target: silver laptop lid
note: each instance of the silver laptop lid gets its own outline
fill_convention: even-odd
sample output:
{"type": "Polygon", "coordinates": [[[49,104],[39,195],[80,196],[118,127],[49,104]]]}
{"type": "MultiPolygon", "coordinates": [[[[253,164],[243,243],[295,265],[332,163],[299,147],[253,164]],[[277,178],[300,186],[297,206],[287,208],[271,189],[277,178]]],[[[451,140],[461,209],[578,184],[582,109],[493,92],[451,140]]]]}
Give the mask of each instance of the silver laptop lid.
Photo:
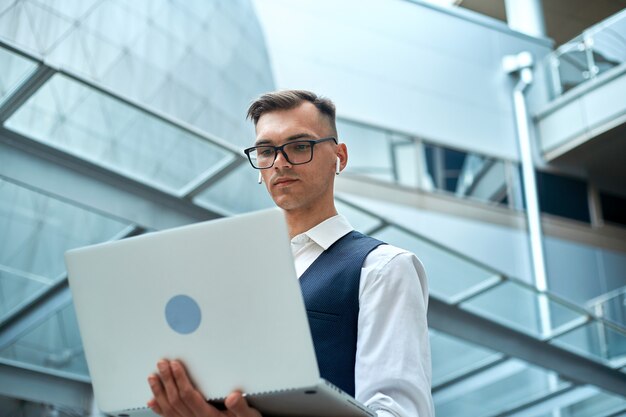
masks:
{"type": "Polygon", "coordinates": [[[281,211],[274,209],[212,221],[69,251],[66,255],[69,279],[96,399],[102,411],[109,412],[144,407],[151,394],[146,379],[161,357],[184,360],[197,387],[210,398],[223,398],[236,388],[252,394],[315,384],[320,378],[301,293],[294,268],[285,221],[281,211]]]}

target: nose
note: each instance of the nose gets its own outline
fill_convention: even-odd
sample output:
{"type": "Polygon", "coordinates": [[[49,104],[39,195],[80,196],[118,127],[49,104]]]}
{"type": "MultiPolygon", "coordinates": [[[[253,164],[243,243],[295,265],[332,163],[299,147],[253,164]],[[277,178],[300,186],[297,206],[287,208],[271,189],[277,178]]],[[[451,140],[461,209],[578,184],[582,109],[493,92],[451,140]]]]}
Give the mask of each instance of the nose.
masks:
{"type": "Polygon", "coordinates": [[[291,167],[291,163],[287,160],[284,150],[281,149],[280,151],[277,151],[276,157],[274,163],[274,168],[279,167],[291,167]]]}

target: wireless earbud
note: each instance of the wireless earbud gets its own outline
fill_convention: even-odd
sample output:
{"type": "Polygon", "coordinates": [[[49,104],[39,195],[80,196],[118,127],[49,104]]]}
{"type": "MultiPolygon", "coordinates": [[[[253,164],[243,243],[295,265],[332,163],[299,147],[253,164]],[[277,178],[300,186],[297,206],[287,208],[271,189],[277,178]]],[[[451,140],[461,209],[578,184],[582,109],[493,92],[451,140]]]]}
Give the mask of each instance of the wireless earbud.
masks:
{"type": "Polygon", "coordinates": [[[338,175],[340,174],[341,166],[341,162],[339,157],[337,157],[336,162],[336,175],[338,175]]]}
{"type": "Polygon", "coordinates": [[[258,180],[258,184],[262,184],[263,180],[261,172],[259,170],[258,180]]]}

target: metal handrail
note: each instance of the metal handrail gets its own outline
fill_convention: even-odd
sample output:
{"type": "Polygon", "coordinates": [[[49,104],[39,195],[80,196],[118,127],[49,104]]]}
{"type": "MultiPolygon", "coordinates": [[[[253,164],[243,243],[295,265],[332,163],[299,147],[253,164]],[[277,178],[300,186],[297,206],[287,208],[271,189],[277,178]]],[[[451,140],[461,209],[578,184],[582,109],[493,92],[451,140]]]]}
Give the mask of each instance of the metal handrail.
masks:
{"type": "Polygon", "coordinates": [[[626,286],[623,286],[594,298],[588,301],[586,304],[589,308],[606,303],[608,301],[621,295],[626,296],[626,286]]]}

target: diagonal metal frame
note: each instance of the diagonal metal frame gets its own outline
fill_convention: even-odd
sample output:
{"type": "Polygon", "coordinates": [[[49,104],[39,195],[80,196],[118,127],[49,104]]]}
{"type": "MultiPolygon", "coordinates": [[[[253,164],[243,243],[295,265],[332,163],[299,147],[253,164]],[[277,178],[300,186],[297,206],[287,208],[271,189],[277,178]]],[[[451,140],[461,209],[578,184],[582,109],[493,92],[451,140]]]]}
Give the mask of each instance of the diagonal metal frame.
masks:
{"type": "Polygon", "coordinates": [[[587,390],[593,389],[588,386],[569,385],[537,398],[520,405],[514,406],[502,412],[498,413],[498,417],[513,416],[536,415],[549,413],[556,408],[560,408],[571,404],[581,397],[581,391],[583,391],[583,399],[588,397],[587,390]]]}
{"type": "Polygon", "coordinates": [[[0,395],[38,403],[53,404],[70,408],[77,411],[82,415],[88,415],[93,405],[93,396],[91,384],[86,380],[77,379],[60,373],[44,372],[37,368],[28,366],[0,358],[0,395]]]}
{"type": "Polygon", "coordinates": [[[243,158],[232,157],[213,168],[208,170],[189,183],[179,191],[178,195],[182,198],[190,200],[235,170],[245,162],[243,158]]]}
{"type": "Polygon", "coordinates": [[[161,121],[215,146],[228,154],[229,158],[194,179],[184,187],[172,195],[179,198],[190,200],[197,195],[230,173],[240,165],[245,162],[245,158],[240,148],[226,141],[209,134],[192,125],[175,119],[164,113],[148,108],[142,104],[117,93],[112,90],[66,70],[54,68],[43,62],[40,58],[18,49],[0,39],[0,48],[6,49],[15,54],[30,60],[38,65],[0,105],[0,126],[31,97],[55,74],[60,74],[91,89],[107,96],[147,114],[151,117],[161,121]]]}
{"type": "Polygon", "coordinates": [[[2,322],[0,326],[0,352],[10,346],[22,336],[27,331],[33,328],[47,319],[53,314],[71,302],[71,294],[68,287],[66,278],[62,278],[56,283],[48,288],[35,299],[26,304],[2,322]]]}
{"type": "Polygon", "coordinates": [[[490,360],[486,363],[476,367],[460,375],[451,378],[435,386],[433,386],[431,390],[433,394],[444,390],[447,388],[464,381],[465,380],[479,374],[503,363],[510,359],[507,355],[501,355],[498,357],[496,357],[490,360]]]}
{"type": "MultiPolygon", "coordinates": [[[[56,282],[7,316],[0,324],[0,352],[8,347],[21,337],[25,333],[47,319],[52,315],[71,302],[71,295],[66,274],[63,274],[56,282]]],[[[117,240],[141,234],[146,230],[136,226],[129,226],[110,240],[117,240]]]]}
{"type": "Polygon", "coordinates": [[[51,194],[97,211],[103,211],[121,220],[153,229],[160,229],[223,217],[223,213],[201,207],[188,200],[180,198],[166,191],[133,179],[57,149],[43,143],[27,138],[12,131],[0,127],[0,176],[28,184],[37,189],[46,190],[51,194]]]}
{"type": "Polygon", "coordinates": [[[487,348],[501,352],[509,356],[521,359],[527,362],[543,368],[553,370],[563,377],[577,384],[592,384],[604,390],[621,396],[626,397],[626,374],[585,357],[540,340],[452,305],[446,303],[432,296],[429,302],[428,321],[432,328],[487,348]]]}
{"type": "MultiPolygon", "coordinates": [[[[413,232],[390,221],[343,198],[336,198],[343,203],[381,220],[384,227],[391,226],[398,227],[405,232],[423,240],[494,273],[494,278],[469,290],[455,300],[455,304],[450,304],[431,296],[428,317],[429,327],[487,348],[501,352],[510,357],[518,358],[546,369],[554,370],[563,378],[581,384],[588,383],[626,397],[626,374],[547,342],[553,338],[574,330],[593,320],[609,325],[581,308],[557,297],[545,294],[582,315],[581,319],[560,328],[548,338],[538,339],[482,317],[463,309],[459,305],[494,288],[508,280],[519,283],[500,272],[466,257],[427,239],[418,236],[413,232]]],[[[476,372],[470,372],[436,388],[443,391],[474,376],[476,372]]],[[[497,361],[485,366],[481,371],[487,371],[501,362],[497,361]]],[[[533,289],[530,285],[519,282],[523,286],[533,289]]]]}
{"type": "Polygon", "coordinates": [[[54,75],[55,71],[49,67],[40,64],[35,70],[30,73],[28,77],[17,86],[0,105],[0,125],[10,118],[30,97],[54,75]]]}
{"type": "MultiPolygon", "coordinates": [[[[588,317],[589,321],[593,320],[607,327],[620,334],[626,336],[626,329],[612,322],[599,317],[593,312],[589,311],[582,307],[552,293],[545,291],[540,291],[534,286],[520,279],[510,276],[468,256],[431,239],[420,235],[406,227],[398,224],[357,204],[341,196],[334,197],[344,204],[380,220],[385,226],[391,226],[430,245],[450,254],[456,258],[464,261],[492,274],[493,278],[487,280],[471,288],[453,299],[453,304],[457,305],[467,302],[473,298],[493,289],[506,282],[510,282],[527,290],[532,292],[536,295],[546,297],[550,300],[582,316],[588,317]]],[[[558,334],[553,334],[549,335],[542,340],[546,341],[574,330],[587,323],[586,322],[578,322],[570,327],[564,326],[558,329],[558,334]]]]}
{"type": "MultiPolygon", "coordinates": [[[[79,75],[61,68],[55,68],[44,62],[42,58],[19,49],[0,39],[0,48],[6,49],[15,54],[28,59],[37,63],[41,71],[45,71],[50,72],[48,78],[56,74],[62,75],[89,88],[132,107],[154,118],[180,129],[216,146],[242,159],[245,158],[240,148],[224,140],[210,134],[192,125],[172,117],[166,114],[150,108],[134,100],[128,98],[106,87],[79,75]]],[[[30,81],[26,80],[23,84],[27,84],[30,81]]],[[[36,92],[36,87],[32,92],[36,92]]],[[[15,91],[13,95],[18,94],[15,91]]],[[[41,86],[46,80],[39,85],[41,86]]]]}

